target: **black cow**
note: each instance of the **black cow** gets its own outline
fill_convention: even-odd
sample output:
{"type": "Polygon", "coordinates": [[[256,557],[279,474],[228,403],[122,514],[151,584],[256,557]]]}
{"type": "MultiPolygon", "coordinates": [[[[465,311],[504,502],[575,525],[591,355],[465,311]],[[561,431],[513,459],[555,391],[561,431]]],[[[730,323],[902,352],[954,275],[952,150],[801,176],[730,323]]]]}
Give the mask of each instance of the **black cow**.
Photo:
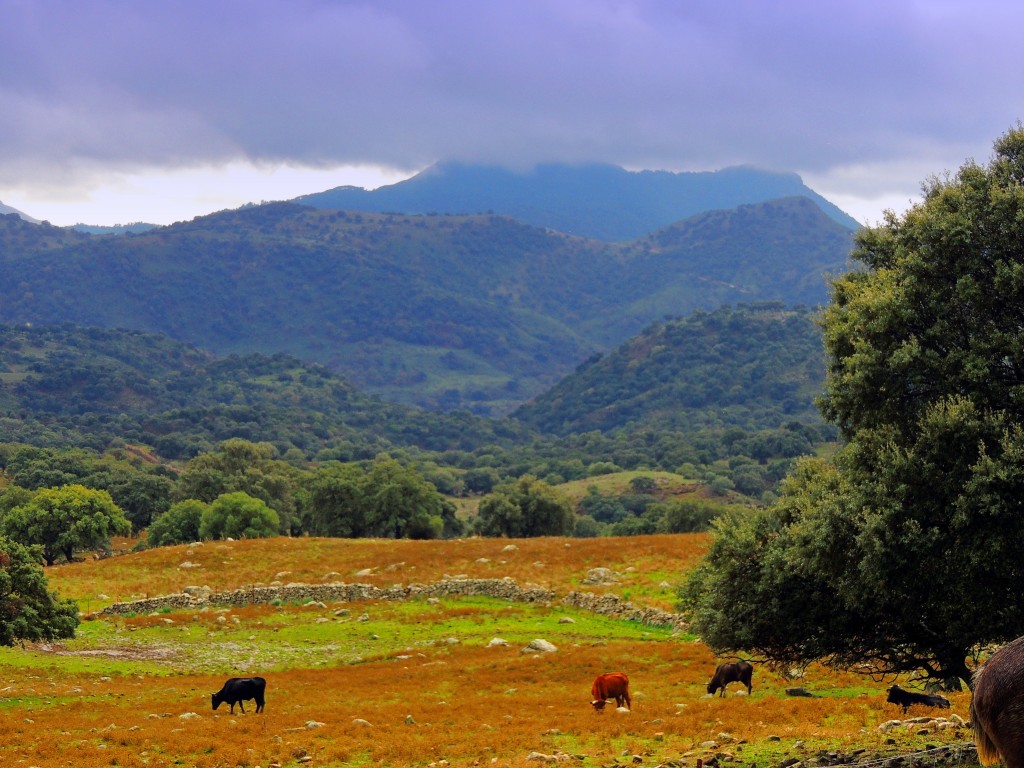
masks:
{"type": "Polygon", "coordinates": [[[212,708],[216,711],[221,703],[228,703],[231,708],[231,714],[236,703],[240,706],[242,714],[245,714],[243,700],[255,700],[257,713],[262,712],[265,704],[265,694],[266,680],[261,677],[250,677],[248,678],[231,678],[226,681],[220,691],[212,694],[212,708]]]}
{"type": "Polygon", "coordinates": [[[719,665],[716,669],[712,678],[707,687],[707,692],[712,695],[721,688],[721,694],[724,698],[726,686],[732,682],[740,682],[747,687],[748,694],[752,692],[752,680],[753,666],[748,662],[740,660],[735,662],[726,662],[719,665]]]}
{"type": "Polygon", "coordinates": [[[921,705],[940,708],[950,708],[950,702],[942,696],[917,693],[903,690],[898,685],[893,685],[887,691],[888,693],[887,702],[896,704],[901,707],[905,715],[910,706],[917,705],[921,705]]]}

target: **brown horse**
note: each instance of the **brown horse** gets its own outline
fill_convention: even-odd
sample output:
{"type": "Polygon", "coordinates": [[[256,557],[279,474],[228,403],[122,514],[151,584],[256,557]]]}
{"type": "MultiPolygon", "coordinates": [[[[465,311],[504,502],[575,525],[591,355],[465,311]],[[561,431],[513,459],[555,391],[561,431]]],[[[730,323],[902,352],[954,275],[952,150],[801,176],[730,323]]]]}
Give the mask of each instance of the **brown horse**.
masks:
{"type": "Polygon", "coordinates": [[[1001,760],[1007,768],[1024,768],[1024,637],[1020,637],[1001,648],[975,673],[970,715],[979,760],[984,767],[1001,760]]]}

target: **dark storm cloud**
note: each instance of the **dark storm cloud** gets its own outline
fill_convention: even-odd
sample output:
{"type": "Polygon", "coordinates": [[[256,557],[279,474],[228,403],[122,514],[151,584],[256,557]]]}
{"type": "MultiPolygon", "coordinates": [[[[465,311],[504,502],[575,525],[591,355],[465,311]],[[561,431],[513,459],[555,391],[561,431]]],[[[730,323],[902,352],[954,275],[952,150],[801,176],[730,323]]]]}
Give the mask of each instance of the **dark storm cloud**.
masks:
{"type": "MultiPolygon", "coordinates": [[[[326,166],[355,163],[414,169],[443,158],[521,165],[542,161],[608,161],[633,167],[711,169],[737,163],[826,175],[838,167],[941,162],[935,173],[975,155],[984,160],[994,139],[1018,120],[1024,96],[1015,40],[1022,11],[1011,3],[719,0],[676,2],[593,0],[456,0],[357,2],[322,0],[162,2],[0,0],[0,184],[88,184],[104,174],[238,161],[326,166]]],[[[870,186],[870,175],[850,182],[870,186]]]]}

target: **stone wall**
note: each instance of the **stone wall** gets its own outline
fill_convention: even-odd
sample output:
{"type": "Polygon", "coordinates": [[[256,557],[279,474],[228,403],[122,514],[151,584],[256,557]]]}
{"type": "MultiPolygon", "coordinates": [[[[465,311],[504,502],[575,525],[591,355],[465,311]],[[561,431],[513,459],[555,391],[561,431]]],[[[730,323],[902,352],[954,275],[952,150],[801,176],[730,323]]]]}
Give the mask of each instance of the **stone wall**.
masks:
{"type": "Polygon", "coordinates": [[[655,608],[641,608],[613,594],[599,594],[573,591],[561,600],[565,604],[584,610],[624,620],[632,621],[651,626],[669,626],[681,630],[685,629],[685,623],[681,614],[671,613],[655,608]]]}
{"type": "MultiPolygon", "coordinates": [[[[298,584],[267,586],[250,586],[231,591],[216,593],[203,588],[189,588],[187,592],[135,601],[115,603],[102,609],[100,615],[147,614],[164,610],[194,609],[209,606],[239,606],[274,603],[351,602],[374,600],[400,600],[465,596],[484,596],[516,602],[552,604],[557,597],[553,591],[536,587],[520,587],[510,578],[498,579],[446,579],[430,584],[397,585],[385,588],[360,583],[298,584]]],[[[572,592],[560,601],[565,605],[623,620],[635,621],[652,626],[669,626],[680,629],[684,626],[681,615],[652,608],[640,608],[612,594],[598,595],[584,592],[572,592]]]]}

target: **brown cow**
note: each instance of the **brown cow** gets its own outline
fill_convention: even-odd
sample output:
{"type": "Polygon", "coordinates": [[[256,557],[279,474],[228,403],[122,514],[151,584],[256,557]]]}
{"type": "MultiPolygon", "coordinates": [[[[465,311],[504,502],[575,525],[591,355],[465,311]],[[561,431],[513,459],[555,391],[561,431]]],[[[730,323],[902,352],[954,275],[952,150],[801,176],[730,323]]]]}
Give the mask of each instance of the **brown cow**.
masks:
{"type": "Polygon", "coordinates": [[[748,694],[752,692],[752,678],[753,666],[745,661],[739,660],[735,662],[726,662],[719,665],[716,669],[712,678],[707,687],[707,692],[712,695],[721,688],[720,696],[724,697],[726,686],[732,682],[740,682],[747,687],[748,694]]]}
{"type": "Polygon", "coordinates": [[[608,699],[614,698],[618,707],[625,706],[631,710],[631,700],[628,689],[629,681],[625,674],[619,672],[598,675],[592,686],[592,705],[596,711],[602,711],[608,699]]]}
{"type": "Polygon", "coordinates": [[[979,760],[984,767],[1002,760],[1006,768],[1024,768],[1024,637],[1020,637],[1001,648],[973,676],[974,688],[969,712],[979,760]]]}

